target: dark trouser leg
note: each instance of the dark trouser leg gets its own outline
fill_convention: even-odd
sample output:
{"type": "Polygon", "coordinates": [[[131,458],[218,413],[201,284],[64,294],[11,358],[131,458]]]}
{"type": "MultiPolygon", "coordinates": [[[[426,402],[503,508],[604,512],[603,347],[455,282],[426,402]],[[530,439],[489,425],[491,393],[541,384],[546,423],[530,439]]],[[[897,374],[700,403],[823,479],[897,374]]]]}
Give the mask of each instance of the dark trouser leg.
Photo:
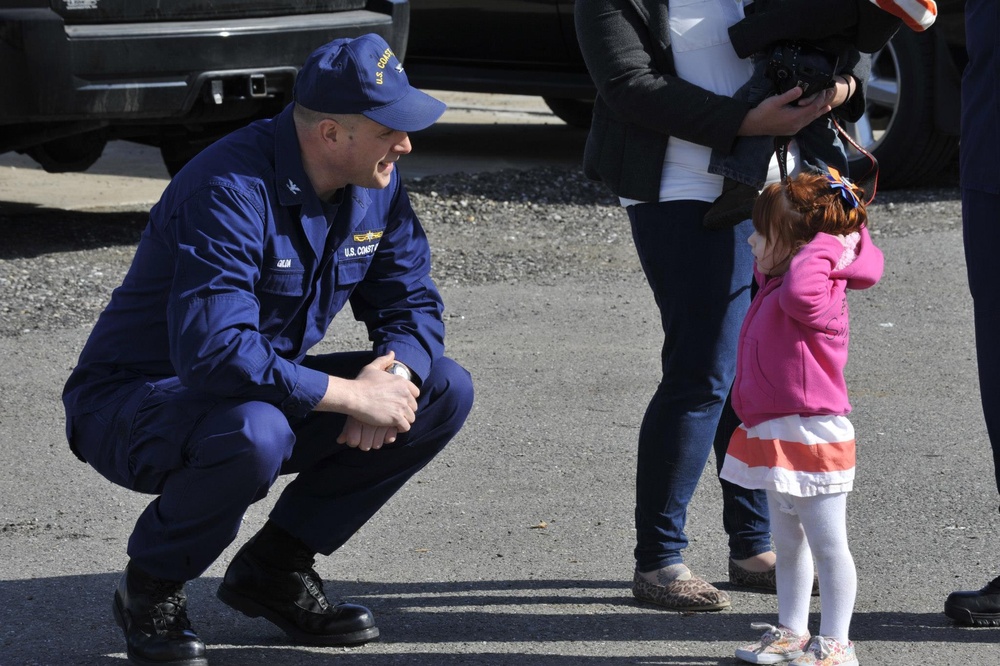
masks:
{"type": "MultiPolygon", "coordinates": [[[[296,437],[294,452],[282,469],[282,473],[298,473],[297,478],[284,490],[270,517],[275,523],[319,553],[330,554],[344,543],[366,522],[417,472],[442,450],[462,426],[472,406],[473,394],[471,378],[466,370],[450,359],[442,358],[435,362],[428,377],[422,382],[415,422],[409,431],[400,435],[395,443],[367,452],[335,443],[346,419],[342,414],[314,413],[293,425],[296,437]]],[[[332,374],[350,373],[350,368],[359,367],[373,358],[370,354],[354,355],[337,354],[309,359],[309,365],[332,374]]]]}
{"type": "Polygon", "coordinates": [[[663,377],[648,407],[640,430],[636,491],[637,569],[644,572],[683,561],[681,552],[688,542],[684,531],[687,507],[710,453],[719,423],[720,413],[734,377],[737,336],[749,304],[749,279],[752,269],[752,255],[746,241],[751,232],[749,221],[725,230],[708,231],[700,223],[709,203],[685,201],[632,206],[628,210],[638,255],[660,311],[664,340],[661,358],[663,377]]]}
{"type": "Polygon", "coordinates": [[[997,487],[1000,492],[1000,333],[1000,275],[996,267],[996,250],[1000,245],[1000,195],[963,188],[963,232],[970,293],[973,299],[977,357],[981,398],[986,425],[992,448],[997,487]]]}
{"type": "Polygon", "coordinates": [[[108,479],[133,490],[160,495],[142,513],[129,540],[128,554],[136,565],[153,576],[175,581],[188,581],[200,575],[236,537],[246,507],[265,496],[278,475],[282,462],[291,454],[294,438],[285,416],[271,404],[219,399],[184,387],[175,378],[138,386],[128,396],[96,413],[74,419],[74,443],[83,456],[108,479]]]}
{"type": "MultiPolygon", "coordinates": [[[[723,498],[723,526],[729,538],[730,558],[738,560],[746,559],[771,550],[770,525],[766,491],[746,489],[720,478],[723,498]]],[[[721,471],[730,438],[740,423],[731,405],[731,391],[725,402],[714,442],[717,472],[721,471]]],[[[751,290],[751,298],[757,293],[757,287],[753,281],[751,290]]]]}

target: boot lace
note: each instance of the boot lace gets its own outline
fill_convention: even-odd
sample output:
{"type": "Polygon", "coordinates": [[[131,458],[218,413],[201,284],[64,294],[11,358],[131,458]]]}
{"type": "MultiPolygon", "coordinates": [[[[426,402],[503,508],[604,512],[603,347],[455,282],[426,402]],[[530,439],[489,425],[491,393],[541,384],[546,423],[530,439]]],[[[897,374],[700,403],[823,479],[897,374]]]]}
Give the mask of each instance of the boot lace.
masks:
{"type": "Polygon", "coordinates": [[[157,633],[188,630],[192,627],[186,612],[186,605],[187,601],[183,586],[171,581],[148,581],[144,586],[142,592],[147,595],[155,601],[149,612],[153,627],[157,633]]]}
{"type": "Polygon", "coordinates": [[[315,559],[311,554],[305,553],[297,553],[292,560],[292,564],[295,570],[301,573],[305,587],[310,596],[314,598],[324,612],[330,609],[331,605],[328,600],[325,594],[323,580],[314,569],[315,559]]]}

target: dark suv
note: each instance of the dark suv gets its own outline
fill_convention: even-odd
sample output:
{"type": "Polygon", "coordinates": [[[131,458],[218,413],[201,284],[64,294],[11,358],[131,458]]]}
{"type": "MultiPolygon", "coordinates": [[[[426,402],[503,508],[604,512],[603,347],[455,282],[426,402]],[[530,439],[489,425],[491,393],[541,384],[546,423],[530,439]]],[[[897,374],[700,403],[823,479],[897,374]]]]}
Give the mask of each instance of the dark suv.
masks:
{"type": "Polygon", "coordinates": [[[572,126],[589,127],[595,91],[581,54],[575,31],[572,0],[411,0],[411,20],[410,39],[405,66],[410,81],[416,86],[431,89],[541,96],[554,113],[572,126]]]}
{"type": "MultiPolygon", "coordinates": [[[[554,113],[572,126],[588,127],[595,92],[581,57],[573,23],[573,0],[411,0],[411,29],[406,68],[411,82],[421,87],[449,90],[535,95],[542,96],[554,113]]],[[[927,181],[949,163],[958,144],[960,72],[965,63],[963,18],[964,0],[937,0],[940,15],[931,30],[919,34],[902,27],[892,41],[874,57],[867,116],[848,129],[880,162],[880,185],[893,188],[927,181]]],[[[861,175],[867,173],[868,160],[855,152],[851,170],[861,175]]]]}
{"type": "Polygon", "coordinates": [[[11,151],[26,153],[51,172],[86,170],[101,154],[107,140],[124,139],[159,147],[171,174],[207,143],[251,120],[276,114],[290,99],[293,81],[300,66],[314,49],[330,40],[373,32],[382,35],[401,58],[406,53],[409,13],[407,0],[0,0],[0,153],[11,151]]]}

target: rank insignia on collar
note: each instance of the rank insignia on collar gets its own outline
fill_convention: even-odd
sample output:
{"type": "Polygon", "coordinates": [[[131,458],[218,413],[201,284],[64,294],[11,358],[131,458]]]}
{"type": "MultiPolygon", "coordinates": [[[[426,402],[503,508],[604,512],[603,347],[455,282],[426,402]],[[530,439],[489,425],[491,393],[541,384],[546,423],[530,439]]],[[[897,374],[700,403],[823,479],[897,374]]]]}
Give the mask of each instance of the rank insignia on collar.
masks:
{"type": "Polygon", "coordinates": [[[286,184],[286,186],[292,194],[298,194],[300,191],[300,189],[290,178],[286,184]]]}

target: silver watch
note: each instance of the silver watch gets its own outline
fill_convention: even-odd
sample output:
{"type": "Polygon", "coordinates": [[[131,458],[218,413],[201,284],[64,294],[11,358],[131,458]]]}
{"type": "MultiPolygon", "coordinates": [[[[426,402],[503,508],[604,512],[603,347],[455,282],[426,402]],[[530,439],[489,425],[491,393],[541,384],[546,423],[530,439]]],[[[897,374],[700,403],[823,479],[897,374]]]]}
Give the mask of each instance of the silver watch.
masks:
{"type": "Polygon", "coordinates": [[[411,382],[413,381],[413,375],[409,368],[399,362],[393,362],[387,369],[388,373],[400,376],[411,382]]]}

